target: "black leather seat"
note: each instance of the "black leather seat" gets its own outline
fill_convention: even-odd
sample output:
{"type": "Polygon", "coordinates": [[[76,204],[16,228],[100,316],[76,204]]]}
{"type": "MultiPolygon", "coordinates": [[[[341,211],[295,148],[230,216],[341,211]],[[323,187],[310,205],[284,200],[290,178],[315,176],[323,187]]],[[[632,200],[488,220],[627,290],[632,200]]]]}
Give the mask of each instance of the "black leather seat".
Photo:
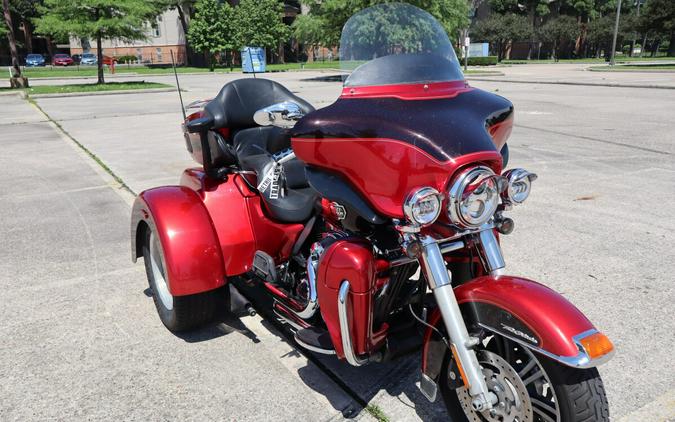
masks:
{"type": "MultiPolygon", "coordinates": [[[[272,197],[272,188],[267,188],[261,194],[268,211],[273,218],[282,222],[293,223],[305,222],[311,217],[318,195],[309,185],[306,178],[304,165],[299,159],[293,159],[283,164],[283,176],[281,182],[281,194],[277,197],[272,197]]],[[[290,136],[289,131],[275,127],[257,127],[242,130],[238,132],[234,139],[235,150],[242,170],[256,171],[259,183],[272,167],[275,162],[271,155],[290,148],[290,136]]]]}
{"type": "MultiPolygon", "coordinates": [[[[299,105],[305,115],[315,110],[309,103],[295,95],[282,85],[271,80],[255,78],[247,78],[233,81],[224,85],[218,95],[205,106],[205,114],[212,119],[210,129],[230,128],[231,144],[216,140],[208,140],[214,168],[222,165],[226,162],[233,163],[235,158],[243,170],[255,171],[260,182],[274,162],[271,155],[290,147],[290,135],[287,131],[273,127],[259,127],[253,119],[254,112],[271,105],[286,101],[291,101],[299,105]]],[[[306,222],[311,216],[318,196],[309,186],[304,173],[304,165],[298,160],[292,160],[283,164],[284,176],[284,194],[274,198],[270,196],[271,190],[267,189],[261,195],[271,217],[281,222],[294,223],[306,222]]]]}

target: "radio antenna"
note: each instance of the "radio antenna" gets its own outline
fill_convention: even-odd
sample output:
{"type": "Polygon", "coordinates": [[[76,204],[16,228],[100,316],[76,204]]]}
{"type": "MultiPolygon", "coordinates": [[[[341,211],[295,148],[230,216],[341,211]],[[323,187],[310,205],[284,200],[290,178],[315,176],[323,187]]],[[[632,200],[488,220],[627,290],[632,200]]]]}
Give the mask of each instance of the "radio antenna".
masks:
{"type": "Polygon", "coordinates": [[[247,51],[248,53],[252,71],[254,79],[258,78],[256,76],[255,65],[254,65],[252,56],[251,51],[251,47],[247,47],[247,51]]]}
{"type": "Polygon", "coordinates": [[[174,57],[174,53],[173,50],[170,50],[171,56],[172,65],[175,77],[181,107],[182,115],[185,122],[187,119],[183,100],[179,81],[174,57]]]}

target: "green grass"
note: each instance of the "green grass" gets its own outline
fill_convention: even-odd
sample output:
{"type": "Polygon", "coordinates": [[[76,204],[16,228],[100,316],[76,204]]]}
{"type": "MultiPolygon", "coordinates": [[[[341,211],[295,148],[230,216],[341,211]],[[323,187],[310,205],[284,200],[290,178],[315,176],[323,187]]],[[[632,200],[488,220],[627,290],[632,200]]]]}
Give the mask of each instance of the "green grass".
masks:
{"type": "Polygon", "coordinates": [[[84,84],[62,85],[51,85],[35,86],[26,90],[29,95],[42,94],[73,93],[99,92],[104,91],[133,90],[141,89],[164,88],[169,88],[172,86],[166,84],[138,81],[140,82],[111,82],[104,84],[84,84]]]}
{"type": "Polygon", "coordinates": [[[383,411],[376,405],[371,404],[366,407],[366,411],[373,417],[380,422],[389,422],[389,419],[383,411]]]}
{"type": "MultiPolygon", "coordinates": [[[[31,78],[44,78],[49,77],[60,78],[95,77],[97,74],[97,68],[89,66],[83,67],[61,67],[27,68],[23,70],[24,76],[31,78]]],[[[144,66],[138,66],[116,65],[116,74],[140,74],[144,75],[153,74],[173,74],[173,68],[152,68],[144,66]]],[[[208,72],[209,68],[185,67],[177,67],[177,73],[199,73],[208,72]]],[[[224,69],[218,68],[217,71],[220,72],[229,71],[229,69],[224,69]]],[[[105,75],[107,76],[111,74],[106,68],[105,75]]]]}
{"type": "MultiPolygon", "coordinates": [[[[660,56],[655,57],[616,57],[616,63],[631,62],[669,60],[675,60],[675,57],[660,56]]],[[[551,64],[556,63],[555,61],[550,59],[546,59],[544,60],[502,60],[499,64],[551,64]]],[[[581,59],[560,59],[557,63],[604,63],[606,62],[604,58],[585,58],[581,59]]]]}

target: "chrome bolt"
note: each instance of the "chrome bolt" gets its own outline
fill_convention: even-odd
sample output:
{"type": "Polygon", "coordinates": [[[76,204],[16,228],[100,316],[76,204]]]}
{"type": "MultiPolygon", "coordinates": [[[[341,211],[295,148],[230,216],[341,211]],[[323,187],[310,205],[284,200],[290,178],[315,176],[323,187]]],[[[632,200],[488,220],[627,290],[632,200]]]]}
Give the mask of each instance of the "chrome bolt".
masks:
{"type": "Polygon", "coordinates": [[[456,378],[456,374],[452,371],[449,372],[449,377],[451,380],[455,380],[456,378]]]}

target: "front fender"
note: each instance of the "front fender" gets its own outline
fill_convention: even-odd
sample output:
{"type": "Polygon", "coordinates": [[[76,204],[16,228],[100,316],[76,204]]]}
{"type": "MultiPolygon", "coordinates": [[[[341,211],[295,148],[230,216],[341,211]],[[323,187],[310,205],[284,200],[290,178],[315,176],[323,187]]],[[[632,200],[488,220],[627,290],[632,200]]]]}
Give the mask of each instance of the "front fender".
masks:
{"type": "MultiPolygon", "coordinates": [[[[510,339],[534,351],[568,366],[583,368],[597,366],[611,357],[613,350],[594,359],[589,356],[582,345],[581,340],[598,332],[591,322],[571,303],[555,291],[539,283],[523,278],[508,276],[485,276],[474,279],[453,289],[462,310],[468,327],[477,326],[510,339]]],[[[432,329],[428,328],[424,337],[422,372],[434,381],[438,379],[447,347],[432,329]]],[[[428,321],[431,326],[442,325],[440,312],[434,310],[428,321]]]]}
{"type": "Polygon", "coordinates": [[[209,215],[199,195],[189,188],[180,186],[164,186],[142,192],[136,199],[132,208],[131,225],[131,249],[134,262],[142,253],[141,243],[143,238],[144,223],[159,236],[167,273],[167,280],[171,294],[175,296],[191,295],[215,289],[225,284],[225,274],[221,249],[209,215]]]}

